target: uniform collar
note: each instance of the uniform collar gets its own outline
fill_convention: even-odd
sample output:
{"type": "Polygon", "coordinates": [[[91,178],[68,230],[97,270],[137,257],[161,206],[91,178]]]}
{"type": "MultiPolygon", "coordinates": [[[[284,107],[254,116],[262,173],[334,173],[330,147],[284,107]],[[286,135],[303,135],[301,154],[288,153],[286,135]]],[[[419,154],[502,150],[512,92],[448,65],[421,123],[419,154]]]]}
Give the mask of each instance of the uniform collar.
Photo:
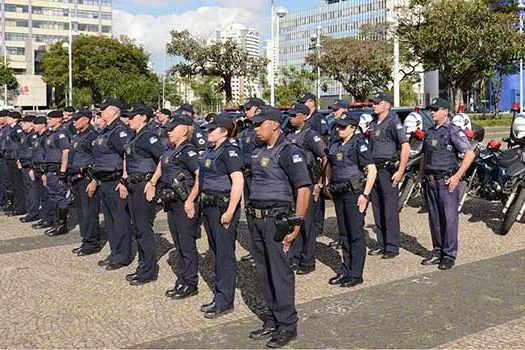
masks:
{"type": "Polygon", "coordinates": [[[438,127],[437,123],[435,126],[436,129],[441,129],[439,128],[443,127],[448,129],[451,125],[451,121],[450,118],[447,117],[447,118],[444,123],[440,126],[438,127]]]}
{"type": "Polygon", "coordinates": [[[119,123],[125,124],[119,119],[121,118],[117,118],[111,123],[106,125],[105,129],[110,130],[116,127],[117,126],[121,124],[119,123]]]}

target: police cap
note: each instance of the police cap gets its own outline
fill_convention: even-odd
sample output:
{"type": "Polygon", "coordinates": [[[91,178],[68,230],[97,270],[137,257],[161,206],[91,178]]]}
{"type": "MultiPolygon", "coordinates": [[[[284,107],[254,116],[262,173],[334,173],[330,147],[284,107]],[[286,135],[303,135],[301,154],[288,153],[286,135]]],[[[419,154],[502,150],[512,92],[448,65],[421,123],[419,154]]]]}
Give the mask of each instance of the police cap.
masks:
{"type": "Polygon", "coordinates": [[[8,114],[9,117],[16,119],[21,119],[22,117],[21,113],[17,111],[10,111],[8,114]]]}
{"type": "Polygon", "coordinates": [[[149,118],[154,116],[153,110],[150,108],[146,106],[141,104],[139,104],[131,106],[130,110],[122,113],[123,116],[131,118],[137,115],[144,115],[148,117],[149,118]]]}
{"type": "Polygon", "coordinates": [[[167,116],[171,116],[171,111],[168,109],[162,108],[164,109],[160,109],[159,112],[167,116]]]}
{"type": "Polygon", "coordinates": [[[110,97],[106,97],[98,104],[96,104],[96,107],[101,109],[102,110],[110,106],[113,106],[122,109],[126,106],[118,99],[110,97]]]}
{"type": "Polygon", "coordinates": [[[334,110],[332,111],[336,111],[342,108],[345,109],[349,109],[350,107],[349,103],[345,100],[339,99],[335,99],[331,107],[330,105],[328,108],[334,110]]]}
{"type": "Polygon", "coordinates": [[[336,125],[345,127],[349,125],[351,125],[355,126],[359,125],[360,120],[360,116],[353,114],[349,112],[345,112],[340,118],[336,119],[335,120],[336,125]]]}
{"type": "Polygon", "coordinates": [[[265,103],[262,99],[258,98],[249,98],[247,102],[239,107],[244,108],[242,109],[247,110],[253,107],[254,106],[260,107],[265,105],[265,103]]]}
{"type": "Polygon", "coordinates": [[[35,118],[33,122],[35,124],[45,124],[47,123],[47,119],[46,116],[39,116],[35,117],[35,118]]]}
{"type": "Polygon", "coordinates": [[[435,98],[431,101],[433,102],[428,106],[428,109],[434,109],[436,110],[441,108],[446,109],[448,109],[450,104],[448,103],[450,102],[442,98],[435,98]]]}
{"type": "Polygon", "coordinates": [[[64,112],[70,113],[74,113],[75,112],[75,108],[72,106],[67,106],[64,108],[64,112]]]}
{"type": "Polygon", "coordinates": [[[73,113],[72,118],[73,120],[77,120],[83,117],[85,117],[89,119],[93,118],[91,117],[93,116],[91,111],[87,109],[81,109],[77,110],[73,113]]]}
{"type": "Polygon", "coordinates": [[[63,112],[58,110],[52,110],[54,111],[50,111],[47,115],[47,118],[63,118],[63,112]]]}
{"type": "Polygon", "coordinates": [[[385,101],[391,104],[393,104],[393,100],[392,96],[385,92],[379,92],[371,97],[369,100],[369,102],[378,103],[385,101]]]}
{"type": "Polygon", "coordinates": [[[214,129],[220,127],[228,129],[232,129],[234,125],[233,120],[233,119],[230,113],[226,112],[222,112],[210,118],[209,122],[206,126],[207,129],[214,129]]]}
{"type": "Polygon", "coordinates": [[[176,127],[180,125],[185,125],[189,126],[193,125],[193,121],[190,117],[186,116],[179,116],[172,121],[166,124],[166,130],[169,132],[173,130],[176,127]]]}
{"type": "Polygon", "coordinates": [[[22,118],[22,122],[34,122],[35,117],[36,119],[35,115],[26,115],[22,118]]]}
{"type": "Polygon", "coordinates": [[[9,115],[9,111],[7,110],[0,110],[0,117],[7,117],[9,115]]]}
{"type": "Polygon", "coordinates": [[[177,114],[182,114],[182,112],[188,112],[192,114],[196,113],[195,112],[193,106],[190,104],[183,104],[179,106],[179,108],[174,112],[177,114]]]}
{"type": "Polygon", "coordinates": [[[255,113],[255,115],[252,119],[252,120],[254,124],[258,124],[263,122],[266,120],[271,120],[276,121],[280,123],[282,122],[282,116],[281,112],[277,109],[273,107],[269,106],[260,106],[255,113]]]}
{"type": "Polygon", "coordinates": [[[291,109],[287,112],[291,115],[294,116],[300,113],[306,115],[304,116],[308,116],[310,113],[310,109],[305,105],[301,103],[296,103],[298,104],[293,105],[291,109]]]}
{"type": "Polygon", "coordinates": [[[314,94],[310,93],[305,93],[303,97],[298,100],[297,102],[304,104],[305,103],[309,100],[313,100],[316,101],[316,96],[314,94]]]}

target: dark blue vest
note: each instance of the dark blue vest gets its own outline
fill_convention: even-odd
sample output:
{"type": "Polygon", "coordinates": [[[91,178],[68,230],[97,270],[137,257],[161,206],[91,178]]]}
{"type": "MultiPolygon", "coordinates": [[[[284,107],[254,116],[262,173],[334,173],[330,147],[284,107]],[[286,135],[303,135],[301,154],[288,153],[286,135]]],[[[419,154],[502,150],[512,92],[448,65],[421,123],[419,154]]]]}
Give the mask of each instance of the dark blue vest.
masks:
{"type": "Polygon", "coordinates": [[[459,166],[458,153],[451,141],[451,132],[458,131],[451,124],[437,128],[433,127],[428,130],[424,141],[425,163],[425,170],[434,171],[445,171],[456,170],[459,166]]]}
{"type": "Polygon", "coordinates": [[[155,172],[157,165],[156,161],[145,147],[150,144],[149,139],[154,135],[154,131],[145,125],[126,147],[126,166],[128,174],[137,173],[151,173],[155,172]]]}
{"type": "Polygon", "coordinates": [[[397,161],[399,157],[399,147],[394,138],[394,133],[396,132],[396,128],[399,121],[395,115],[391,114],[378,124],[375,118],[369,127],[369,142],[374,161],[397,161]]]}
{"type": "Polygon", "coordinates": [[[225,142],[216,149],[208,149],[204,157],[200,172],[202,177],[202,192],[217,194],[229,194],[231,190],[231,183],[230,174],[222,172],[217,166],[220,157],[226,148],[224,143],[226,143],[236,148],[236,146],[232,145],[227,141],[225,142]]]}
{"type": "Polygon", "coordinates": [[[72,140],[72,145],[69,152],[69,168],[76,171],[82,168],[86,168],[94,164],[94,160],[92,150],[96,137],[96,132],[91,126],[87,130],[80,134],[75,135],[72,140]]]}
{"type": "MultiPolygon", "coordinates": [[[[129,133],[129,130],[123,127],[121,128],[115,126],[111,127],[106,126],[97,138],[95,143],[93,146],[93,156],[95,160],[94,170],[102,172],[102,171],[107,172],[119,170],[123,170],[123,155],[121,154],[111,146],[109,142],[113,134],[125,131],[129,133]]],[[[119,124],[119,121],[115,122],[119,124]]]]}
{"type": "Polygon", "coordinates": [[[61,163],[62,151],[59,145],[60,138],[67,138],[67,137],[61,127],[53,131],[51,129],[47,135],[46,134],[44,147],[45,151],[44,156],[44,163],[61,163]]]}
{"type": "Polygon", "coordinates": [[[357,137],[354,135],[345,145],[341,140],[332,145],[329,151],[329,158],[332,168],[332,181],[336,183],[347,182],[353,180],[361,180],[365,175],[358,165],[358,154],[359,150],[358,148],[357,137]]]}
{"type": "Polygon", "coordinates": [[[183,181],[189,189],[195,185],[195,174],[189,171],[184,163],[178,159],[183,153],[192,151],[197,153],[195,146],[192,144],[186,142],[174,149],[168,149],[161,159],[161,165],[162,175],[159,181],[166,187],[171,186],[173,179],[177,178],[181,174],[185,175],[183,181]]]}

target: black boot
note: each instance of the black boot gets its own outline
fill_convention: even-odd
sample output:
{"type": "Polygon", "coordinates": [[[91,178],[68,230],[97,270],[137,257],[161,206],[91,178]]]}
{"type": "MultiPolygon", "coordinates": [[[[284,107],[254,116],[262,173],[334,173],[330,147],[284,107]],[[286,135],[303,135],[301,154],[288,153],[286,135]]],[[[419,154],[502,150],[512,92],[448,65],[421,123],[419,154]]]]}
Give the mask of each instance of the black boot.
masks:
{"type": "Polygon", "coordinates": [[[53,224],[51,227],[44,231],[44,234],[47,235],[51,232],[55,230],[58,225],[59,227],[58,210],[60,209],[56,208],[54,210],[53,224]]]}
{"type": "Polygon", "coordinates": [[[54,230],[46,234],[49,236],[56,236],[66,234],[68,233],[67,224],[67,219],[68,209],[58,209],[58,224],[54,229],[54,230]]]}

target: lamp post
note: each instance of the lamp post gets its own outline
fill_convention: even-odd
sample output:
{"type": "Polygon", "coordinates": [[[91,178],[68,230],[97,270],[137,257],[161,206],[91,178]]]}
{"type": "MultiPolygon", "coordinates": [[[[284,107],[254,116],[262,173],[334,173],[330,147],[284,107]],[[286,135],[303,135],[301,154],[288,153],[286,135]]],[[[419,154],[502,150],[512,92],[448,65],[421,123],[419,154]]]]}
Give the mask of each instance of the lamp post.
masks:
{"type": "MultiPolygon", "coordinates": [[[[311,37],[311,41],[316,43],[315,44],[315,48],[317,53],[317,58],[319,62],[320,58],[322,45],[321,47],[321,39],[322,25],[321,27],[320,25],[316,27],[316,31],[311,37]]],[[[317,67],[317,98],[318,102],[320,100],[321,90],[320,66],[318,62],[317,67]]]]}
{"type": "MultiPolygon", "coordinates": [[[[519,71],[520,93],[519,92],[520,100],[520,112],[523,112],[523,63],[523,59],[524,58],[520,57],[519,67],[520,67],[519,71]]],[[[519,33],[522,34],[523,32],[523,27],[524,23],[523,18],[523,11],[525,8],[525,6],[522,1],[523,0],[519,0],[518,6],[519,12],[519,33]]]]}
{"type": "MultiPolygon", "coordinates": [[[[6,46],[5,31],[3,37],[2,35],[3,49],[4,69],[7,69],[7,51],[6,46]]],[[[4,106],[7,106],[7,102],[8,98],[7,93],[7,82],[4,86],[4,106]]]]}
{"type": "Polygon", "coordinates": [[[275,106],[275,83],[276,63],[275,56],[279,54],[278,50],[279,46],[279,20],[287,15],[288,11],[285,7],[279,7],[275,10],[275,4],[274,0],[272,0],[271,3],[271,52],[270,75],[270,105],[275,106]]]}
{"type": "Polygon", "coordinates": [[[62,48],[68,50],[68,99],[67,103],[72,106],[72,97],[73,99],[72,90],[72,50],[71,39],[69,43],[66,42],[62,44],[62,48]]]}

